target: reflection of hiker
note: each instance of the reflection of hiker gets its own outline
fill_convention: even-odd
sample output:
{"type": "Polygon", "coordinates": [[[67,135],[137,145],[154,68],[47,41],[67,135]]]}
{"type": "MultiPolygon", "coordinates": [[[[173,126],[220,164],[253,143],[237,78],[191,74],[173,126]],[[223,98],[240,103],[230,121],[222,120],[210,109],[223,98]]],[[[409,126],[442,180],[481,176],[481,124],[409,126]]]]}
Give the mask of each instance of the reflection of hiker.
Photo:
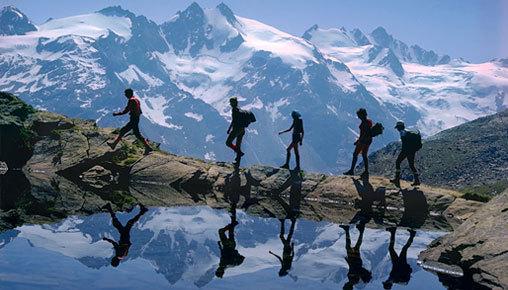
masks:
{"type": "Polygon", "coordinates": [[[299,117],[301,117],[300,113],[293,111],[291,115],[293,119],[293,122],[290,128],[284,131],[279,132],[279,135],[293,130],[292,137],[292,142],[287,148],[286,160],[285,164],[280,167],[283,168],[289,169],[289,165],[291,149],[295,150],[294,151],[296,162],[296,166],[295,170],[300,170],[300,157],[298,147],[298,143],[301,147],[303,140],[304,135],[303,120],[299,117]]]}
{"type": "Polygon", "coordinates": [[[280,229],[280,233],[279,237],[283,244],[283,251],[282,258],[274,253],[270,251],[268,252],[279,260],[281,264],[281,268],[279,272],[279,276],[286,276],[291,268],[294,256],[294,244],[291,240],[294,232],[295,227],[296,219],[292,218],[291,220],[291,224],[289,232],[287,238],[284,237],[285,231],[285,219],[280,219],[281,226],[280,229]]]}
{"type": "Polygon", "coordinates": [[[383,284],[384,289],[391,289],[394,283],[402,284],[406,285],[410,279],[412,270],[410,266],[407,262],[407,251],[412,243],[416,233],[414,230],[410,229],[408,230],[410,235],[406,243],[398,256],[394,248],[396,228],[395,227],[391,227],[386,230],[390,232],[390,238],[389,251],[392,264],[392,270],[390,273],[389,277],[383,284]]]}
{"type": "Polygon", "coordinates": [[[344,289],[353,289],[353,286],[359,283],[361,279],[365,283],[369,283],[372,277],[372,273],[363,267],[363,263],[361,257],[360,249],[362,241],[365,228],[365,224],[361,223],[356,226],[359,231],[359,236],[355,245],[352,249],[351,246],[351,239],[349,229],[349,225],[341,225],[340,227],[344,229],[346,234],[346,249],[347,255],[346,260],[348,264],[349,268],[348,275],[347,273],[348,279],[343,288],[344,289]]]}
{"type": "Polygon", "coordinates": [[[131,130],[137,138],[139,140],[144,144],[145,148],[145,155],[154,150],[149,146],[147,141],[141,134],[139,130],[139,123],[142,112],[139,99],[133,95],[133,90],[129,88],[124,91],[124,93],[126,98],[128,98],[128,103],[124,110],[120,112],[114,112],[112,116],[116,116],[123,115],[129,112],[130,118],[129,122],[125,126],[121,128],[119,133],[116,139],[112,142],[106,142],[113,150],[125,134],[131,130]]]}
{"type": "Polygon", "coordinates": [[[414,182],[410,185],[415,186],[420,185],[420,182],[418,173],[414,163],[415,159],[416,152],[422,147],[421,136],[419,132],[415,132],[406,130],[404,123],[399,121],[396,124],[395,128],[399,131],[402,143],[402,148],[396,160],[396,169],[395,178],[389,181],[399,187],[400,187],[401,168],[400,166],[402,161],[407,158],[409,165],[414,177],[414,182]]]}
{"type": "Polygon", "coordinates": [[[117,242],[111,239],[104,237],[103,240],[108,242],[112,244],[114,248],[115,252],[115,256],[111,259],[111,264],[113,267],[117,267],[122,259],[124,259],[128,254],[129,249],[131,245],[130,236],[130,232],[133,225],[139,220],[142,215],[148,211],[148,210],[144,205],[140,204],[140,209],[139,213],[127,222],[125,226],[122,225],[116,216],[111,207],[111,203],[109,203],[102,208],[106,209],[110,214],[112,219],[112,223],[114,227],[119,231],[120,237],[119,241],[117,242]]]}
{"type": "Polygon", "coordinates": [[[362,178],[366,178],[369,176],[368,163],[368,153],[369,147],[372,142],[372,136],[371,132],[372,122],[371,120],[367,118],[367,112],[365,108],[360,108],[356,113],[358,118],[361,120],[360,129],[360,134],[358,138],[354,143],[355,147],[351,167],[350,169],[342,174],[347,175],[354,175],[354,169],[356,165],[358,156],[361,152],[363,161],[365,168],[364,172],[361,175],[362,178]]]}
{"type": "Polygon", "coordinates": [[[220,259],[219,266],[215,273],[217,277],[222,278],[224,274],[226,268],[231,267],[237,266],[243,263],[245,257],[240,254],[236,249],[236,243],[234,233],[235,228],[238,224],[236,217],[236,204],[232,204],[231,209],[231,223],[222,228],[218,230],[220,241],[218,241],[218,245],[220,250],[220,259]],[[226,234],[227,231],[228,237],[226,234]]]}

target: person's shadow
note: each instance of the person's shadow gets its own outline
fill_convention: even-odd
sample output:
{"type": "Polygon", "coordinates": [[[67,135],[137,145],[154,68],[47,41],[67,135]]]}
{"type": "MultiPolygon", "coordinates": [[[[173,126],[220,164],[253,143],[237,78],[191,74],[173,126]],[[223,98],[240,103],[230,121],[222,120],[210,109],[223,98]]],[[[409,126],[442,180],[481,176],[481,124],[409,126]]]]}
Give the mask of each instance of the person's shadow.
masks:
{"type": "Polygon", "coordinates": [[[236,249],[235,228],[238,224],[236,216],[236,208],[237,204],[234,200],[230,200],[230,214],[231,222],[224,227],[218,230],[219,239],[218,244],[220,251],[220,258],[219,265],[215,273],[218,278],[222,278],[225,272],[226,268],[233,267],[237,266],[242,264],[245,258],[236,249]]]}
{"type": "Polygon", "coordinates": [[[363,263],[360,250],[363,238],[365,227],[365,223],[360,223],[356,226],[359,232],[359,236],[356,243],[354,247],[351,247],[350,229],[349,225],[341,225],[340,227],[344,229],[346,236],[346,252],[347,256],[345,258],[349,268],[347,276],[349,280],[344,284],[343,289],[353,289],[353,287],[361,281],[364,283],[369,283],[372,278],[372,272],[363,267],[363,263]]]}
{"type": "Polygon", "coordinates": [[[120,235],[120,238],[118,242],[107,237],[103,237],[103,240],[108,242],[112,244],[115,251],[115,254],[111,261],[111,266],[116,267],[119,265],[120,261],[127,257],[131,245],[130,236],[130,232],[134,224],[139,220],[141,216],[145,214],[149,210],[143,205],[139,203],[140,209],[139,213],[132,218],[127,222],[125,226],[121,224],[112,208],[110,202],[103,207],[103,208],[107,210],[111,216],[113,226],[116,228],[120,235]]]}
{"type": "Polygon", "coordinates": [[[244,174],[246,181],[245,185],[242,186],[242,179],[240,173],[240,169],[237,167],[235,167],[233,172],[226,176],[225,180],[224,191],[226,198],[230,204],[234,203],[236,209],[236,206],[239,202],[242,195],[245,200],[240,208],[247,209],[252,205],[257,203],[259,199],[251,197],[251,193],[253,184],[257,182],[251,175],[248,171],[244,174]]]}
{"type": "Polygon", "coordinates": [[[355,215],[350,222],[350,224],[361,223],[366,224],[372,220],[377,224],[382,225],[384,219],[386,207],[386,187],[378,187],[375,191],[368,179],[358,179],[352,178],[354,184],[360,199],[355,201],[355,207],[359,209],[355,215]],[[377,205],[374,209],[374,205],[377,201],[377,205]]]}
{"type": "Polygon", "coordinates": [[[409,237],[398,256],[394,248],[395,241],[396,227],[390,227],[386,230],[390,232],[389,252],[392,264],[392,269],[387,280],[383,282],[384,289],[391,289],[394,283],[406,285],[409,281],[411,277],[412,269],[407,262],[407,252],[412,243],[416,233],[413,229],[409,229],[409,237]]]}
{"type": "Polygon", "coordinates": [[[398,226],[411,228],[414,229],[422,227],[429,215],[429,206],[427,202],[426,198],[424,194],[421,190],[415,188],[410,190],[406,189],[402,189],[402,194],[404,207],[404,211],[401,219],[398,226]]]}

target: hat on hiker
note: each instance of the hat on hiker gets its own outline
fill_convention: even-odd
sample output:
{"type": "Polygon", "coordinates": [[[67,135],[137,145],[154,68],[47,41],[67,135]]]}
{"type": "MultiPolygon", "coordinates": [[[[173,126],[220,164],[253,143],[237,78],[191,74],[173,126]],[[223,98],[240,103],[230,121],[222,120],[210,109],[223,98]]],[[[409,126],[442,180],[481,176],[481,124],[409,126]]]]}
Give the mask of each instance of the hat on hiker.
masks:
{"type": "Polygon", "coordinates": [[[397,129],[404,129],[405,127],[405,126],[404,122],[400,121],[398,121],[395,126],[394,128],[397,129]]]}

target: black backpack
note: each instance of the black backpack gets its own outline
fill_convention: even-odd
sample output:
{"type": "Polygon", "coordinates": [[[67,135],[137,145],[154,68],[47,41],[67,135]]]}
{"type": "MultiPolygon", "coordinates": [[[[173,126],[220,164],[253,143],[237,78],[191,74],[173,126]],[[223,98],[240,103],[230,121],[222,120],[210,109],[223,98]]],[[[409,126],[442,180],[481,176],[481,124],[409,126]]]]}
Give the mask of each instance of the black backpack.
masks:
{"type": "Polygon", "coordinates": [[[256,118],[252,111],[244,110],[240,109],[239,112],[239,123],[241,127],[245,128],[249,126],[250,124],[256,122],[256,118]]]}
{"type": "Polygon", "coordinates": [[[382,124],[380,123],[376,123],[371,129],[371,136],[374,137],[375,137],[382,134],[384,130],[384,128],[382,124]]]}
{"type": "Polygon", "coordinates": [[[407,144],[407,148],[415,152],[420,150],[421,149],[423,145],[422,143],[422,139],[421,135],[419,131],[407,131],[405,137],[407,144]]]}

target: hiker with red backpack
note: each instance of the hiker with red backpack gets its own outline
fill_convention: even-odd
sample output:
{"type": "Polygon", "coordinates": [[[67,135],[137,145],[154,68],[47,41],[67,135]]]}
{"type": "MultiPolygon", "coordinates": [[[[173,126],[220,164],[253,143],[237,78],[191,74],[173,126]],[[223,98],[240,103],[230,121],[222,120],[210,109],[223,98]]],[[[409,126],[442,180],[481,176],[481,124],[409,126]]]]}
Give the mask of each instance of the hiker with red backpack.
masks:
{"type": "Polygon", "coordinates": [[[401,164],[403,160],[407,158],[411,171],[413,172],[414,180],[411,186],[416,186],[420,185],[420,181],[418,172],[415,166],[415,160],[416,152],[422,148],[421,134],[417,131],[409,131],[405,129],[405,124],[400,121],[396,123],[395,129],[399,131],[402,143],[402,147],[400,152],[396,160],[396,166],[395,178],[389,181],[400,188],[401,168],[401,164]]]}
{"type": "Polygon", "coordinates": [[[242,110],[238,107],[238,99],[235,97],[231,97],[229,100],[232,111],[232,118],[231,123],[227,131],[228,136],[226,142],[226,146],[230,147],[236,154],[235,161],[239,164],[241,158],[245,153],[241,151],[241,145],[245,131],[249,124],[256,121],[254,114],[250,111],[242,110]],[[233,142],[236,138],[236,142],[234,145],[233,142]]]}
{"type": "Polygon", "coordinates": [[[123,111],[119,112],[114,112],[112,116],[116,116],[123,115],[129,113],[130,117],[129,122],[125,126],[121,128],[119,133],[116,139],[112,142],[107,142],[108,145],[114,150],[116,146],[121,140],[123,136],[127,133],[132,130],[137,139],[141,141],[144,145],[145,149],[145,155],[149,154],[153,150],[148,143],[148,142],[141,134],[139,129],[139,125],[140,117],[142,113],[140,102],[138,98],[134,96],[132,89],[128,88],[123,92],[128,101],[127,105],[123,111]]]}
{"type": "Polygon", "coordinates": [[[302,145],[304,134],[303,121],[301,118],[301,114],[296,111],[292,111],[291,115],[293,119],[293,123],[289,129],[279,132],[279,135],[293,130],[292,139],[292,143],[287,147],[286,162],[280,167],[282,168],[289,169],[289,165],[291,153],[291,149],[293,149],[295,154],[296,164],[295,170],[298,171],[300,170],[300,158],[298,145],[302,145]]]}
{"type": "Polygon", "coordinates": [[[373,126],[372,120],[367,118],[367,112],[365,108],[360,108],[356,113],[358,118],[362,121],[359,127],[360,131],[360,134],[358,138],[354,143],[355,149],[353,153],[353,157],[350,169],[342,174],[347,175],[354,175],[354,169],[356,165],[359,154],[362,154],[362,157],[365,169],[363,173],[359,176],[362,178],[369,178],[368,157],[368,151],[373,138],[374,137],[382,133],[383,129],[384,129],[380,123],[377,123],[373,126]]]}

